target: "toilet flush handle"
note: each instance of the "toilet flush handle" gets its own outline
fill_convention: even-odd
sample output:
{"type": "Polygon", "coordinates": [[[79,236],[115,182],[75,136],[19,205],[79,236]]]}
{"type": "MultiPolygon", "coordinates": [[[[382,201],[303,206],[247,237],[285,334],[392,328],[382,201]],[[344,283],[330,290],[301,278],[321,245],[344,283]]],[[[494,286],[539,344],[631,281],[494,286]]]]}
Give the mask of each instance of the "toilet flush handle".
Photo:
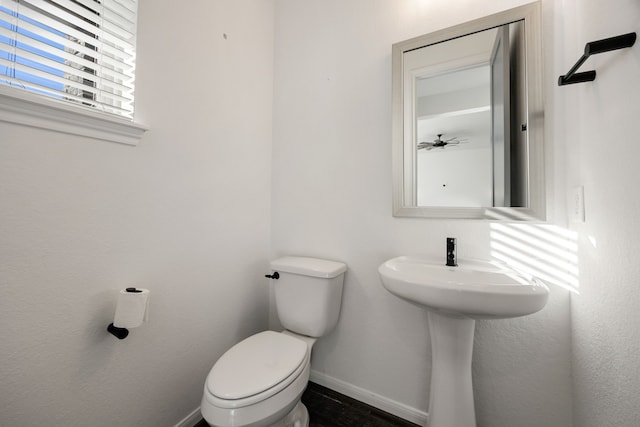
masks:
{"type": "Polygon", "coordinates": [[[275,272],[271,275],[265,275],[266,278],[274,279],[278,280],[280,276],[278,272],[277,271],[275,272]]]}

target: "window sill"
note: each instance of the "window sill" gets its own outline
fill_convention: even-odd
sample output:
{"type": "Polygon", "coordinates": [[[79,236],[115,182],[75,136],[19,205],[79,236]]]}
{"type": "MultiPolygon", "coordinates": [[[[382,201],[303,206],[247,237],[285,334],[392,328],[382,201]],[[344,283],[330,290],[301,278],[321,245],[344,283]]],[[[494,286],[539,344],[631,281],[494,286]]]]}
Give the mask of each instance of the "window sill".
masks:
{"type": "Polygon", "coordinates": [[[123,118],[108,115],[78,107],[54,100],[44,99],[36,95],[15,91],[11,88],[0,86],[0,121],[22,125],[101,140],[136,146],[148,128],[123,118]]]}

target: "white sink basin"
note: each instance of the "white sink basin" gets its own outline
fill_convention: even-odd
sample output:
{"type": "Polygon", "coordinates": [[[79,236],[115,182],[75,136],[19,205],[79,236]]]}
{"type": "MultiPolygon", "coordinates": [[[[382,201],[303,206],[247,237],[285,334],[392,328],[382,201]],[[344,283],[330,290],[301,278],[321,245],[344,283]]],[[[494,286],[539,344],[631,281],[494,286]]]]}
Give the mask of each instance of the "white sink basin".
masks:
{"type": "Polygon", "coordinates": [[[541,310],[546,304],[550,290],[538,280],[516,272],[503,265],[482,261],[458,260],[458,267],[447,267],[444,262],[436,262],[420,258],[403,256],[388,260],[378,268],[383,285],[391,293],[403,299],[426,308],[431,339],[432,359],[428,427],[476,427],[471,368],[475,319],[494,319],[524,316],[541,310]]]}
{"type": "Polygon", "coordinates": [[[378,268],[384,287],[393,294],[408,301],[445,314],[468,317],[477,319],[518,317],[534,313],[544,308],[550,291],[545,285],[534,278],[527,277],[501,265],[483,261],[469,260],[458,260],[458,267],[448,267],[443,263],[439,264],[421,258],[402,256],[387,261],[378,268]]]}

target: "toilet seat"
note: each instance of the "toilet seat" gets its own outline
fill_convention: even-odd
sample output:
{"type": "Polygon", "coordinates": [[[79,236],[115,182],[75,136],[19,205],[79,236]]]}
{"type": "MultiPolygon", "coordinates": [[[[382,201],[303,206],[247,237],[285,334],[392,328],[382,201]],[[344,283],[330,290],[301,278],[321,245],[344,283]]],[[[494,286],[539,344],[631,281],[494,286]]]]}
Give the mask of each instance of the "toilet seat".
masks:
{"type": "Polygon", "coordinates": [[[237,344],[226,352],[213,367],[206,381],[207,400],[219,408],[238,408],[248,406],[267,399],[284,389],[297,379],[308,365],[309,359],[309,349],[306,342],[290,335],[271,331],[266,331],[254,335],[237,344]]]}

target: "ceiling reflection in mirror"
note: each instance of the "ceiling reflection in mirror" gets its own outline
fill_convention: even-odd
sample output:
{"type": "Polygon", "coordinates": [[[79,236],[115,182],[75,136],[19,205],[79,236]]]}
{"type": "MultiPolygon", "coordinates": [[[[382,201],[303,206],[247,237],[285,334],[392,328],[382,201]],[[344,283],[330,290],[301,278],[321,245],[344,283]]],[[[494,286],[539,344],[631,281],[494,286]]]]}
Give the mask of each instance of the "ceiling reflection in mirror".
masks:
{"type": "Polygon", "coordinates": [[[403,57],[407,87],[413,86],[414,96],[404,102],[413,102],[414,120],[410,123],[414,130],[414,144],[407,144],[406,150],[415,151],[414,192],[415,206],[476,207],[492,207],[496,206],[527,207],[526,169],[526,132],[521,131],[520,116],[511,113],[511,105],[523,105],[523,93],[517,90],[519,81],[526,78],[523,67],[518,63],[522,56],[518,52],[522,45],[521,21],[407,52],[403,57]]]}

